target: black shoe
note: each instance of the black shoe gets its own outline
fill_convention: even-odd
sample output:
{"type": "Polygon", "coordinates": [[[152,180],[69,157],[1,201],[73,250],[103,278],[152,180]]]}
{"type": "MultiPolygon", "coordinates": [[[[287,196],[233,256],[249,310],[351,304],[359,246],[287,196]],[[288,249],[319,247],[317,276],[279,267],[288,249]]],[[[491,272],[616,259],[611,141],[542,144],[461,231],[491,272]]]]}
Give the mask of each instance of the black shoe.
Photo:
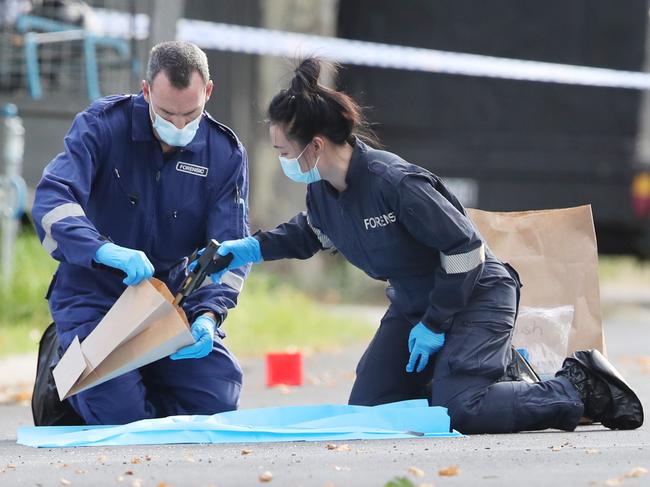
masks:
{"type": "Polygon", "coordinates": [[[599,351],[594,349],[576,352],[564,361],[562,369],[555,376],[563,376],[572,383],[580,395],[585,407],[584,416],[599,422],[611,429],[635,429],[643,425],[643,407],[637,396],[614,367],[599,351]]]}

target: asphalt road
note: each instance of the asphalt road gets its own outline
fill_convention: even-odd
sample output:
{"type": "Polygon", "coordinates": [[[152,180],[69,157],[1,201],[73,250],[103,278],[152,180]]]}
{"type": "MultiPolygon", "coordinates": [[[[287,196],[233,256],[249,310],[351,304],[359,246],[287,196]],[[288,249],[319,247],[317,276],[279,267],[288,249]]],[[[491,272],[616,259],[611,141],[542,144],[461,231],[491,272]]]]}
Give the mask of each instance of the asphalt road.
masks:
{"type": "MultiPolygon", "coordinates": [[[[0,486],[118,485],[133,486],[240,486],[261,484],[260,474],[271,472],[270,485],[295,486],[382,486],[395,477],[408,477],[416,485],[457,486],[588,486],[605,485],[650,486],[650,449],[650,430],[647,425],[635,431],[623,432],[610,431],[600,426],[585,426],[572,433],[552,431],[503,435],[482,435],[451,439],[415,439],[392,441],[351,441],[337,444],[338,449],[328,449],[326,443],[292,443],[233,445],[187,445],[124,447],[99,447],[68,449],[34,449],[15,444],[17,426],[32,423],[27,406],[0,406],[0,486]],[[438,471],[457,465],[456,475],[442,477],[438,471]]],[[[263,384],[263,365],[261,360],[244,361],[247,379],[241,407],[255,407],[276,405],[345,402],[353,379],[353,370],[363,347],[355,347],[335,353],[308,357],[305,364],[307,384],[299,389],[266,389],[263,384]]],[[[646,406],[650,403],[650,307],[626,307],[609,311],[606,328],[609,356],[635,388],[646,406]]]]}

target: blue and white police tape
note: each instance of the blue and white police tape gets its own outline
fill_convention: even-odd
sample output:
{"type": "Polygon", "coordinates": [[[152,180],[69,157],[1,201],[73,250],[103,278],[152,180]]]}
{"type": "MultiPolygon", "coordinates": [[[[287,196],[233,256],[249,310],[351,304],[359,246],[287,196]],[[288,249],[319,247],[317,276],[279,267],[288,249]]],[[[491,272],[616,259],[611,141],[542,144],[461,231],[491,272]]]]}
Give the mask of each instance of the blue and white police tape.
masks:
{"type": "MultiPolygon", "coordinates": [[[[185,19],[178,19],[176,39],[193,42],[206,49],[295,58],[307,55],[318,55],[342,63],[404,70],[542,82],[643,90],[650,89],[650,73],[506,58],[344,39],[222,23],[185,19]]],[[[138,13],[133,19],[129,14],[105,9],[94,9],[102,34],[120,37],[146,39],[149,33],[149,16],[138,13]]]]}

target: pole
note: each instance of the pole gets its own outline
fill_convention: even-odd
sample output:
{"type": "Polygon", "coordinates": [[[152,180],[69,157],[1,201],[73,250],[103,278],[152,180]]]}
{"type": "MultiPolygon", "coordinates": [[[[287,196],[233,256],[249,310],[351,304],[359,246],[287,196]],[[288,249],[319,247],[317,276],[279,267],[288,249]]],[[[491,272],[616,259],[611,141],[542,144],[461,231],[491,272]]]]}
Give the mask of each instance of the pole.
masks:
{"type": "Polygon", "coordinates": [[[20,220],[25,208],[26,192],[25,183],[21,175],[24,149],[24,128],[21,119],[18,115],[16,106],[12,104],[6,104],[0,110],[0,196],[1,238],[0,261],[2,265],[0,275],[0,284],[5,289],[9,286],[13,273],[13,252],[19,228],[20,220]]]}

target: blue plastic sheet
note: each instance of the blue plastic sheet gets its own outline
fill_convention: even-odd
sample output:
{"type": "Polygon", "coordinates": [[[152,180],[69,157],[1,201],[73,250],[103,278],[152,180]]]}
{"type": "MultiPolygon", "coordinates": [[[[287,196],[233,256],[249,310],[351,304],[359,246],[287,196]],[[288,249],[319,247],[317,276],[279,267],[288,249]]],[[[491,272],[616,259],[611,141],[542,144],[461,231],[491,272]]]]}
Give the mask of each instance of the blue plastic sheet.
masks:
{"type": "Polygon", "coordinates": [[[302,441],[320,441],[366,439],[390,439],[424,437],[456,437],[462,435],[450,429],[450,420],[444,407],[429,407],[426,400],[413,400],[372,407],[341,405],[324,405],[247,409],[206,416],[173,416],[165,418],[145,420],[117,426],[80,426],[24,427],[18,430],[17,443],[35,447],[59,447],[193,443],[240,443],[302,441]]]}

